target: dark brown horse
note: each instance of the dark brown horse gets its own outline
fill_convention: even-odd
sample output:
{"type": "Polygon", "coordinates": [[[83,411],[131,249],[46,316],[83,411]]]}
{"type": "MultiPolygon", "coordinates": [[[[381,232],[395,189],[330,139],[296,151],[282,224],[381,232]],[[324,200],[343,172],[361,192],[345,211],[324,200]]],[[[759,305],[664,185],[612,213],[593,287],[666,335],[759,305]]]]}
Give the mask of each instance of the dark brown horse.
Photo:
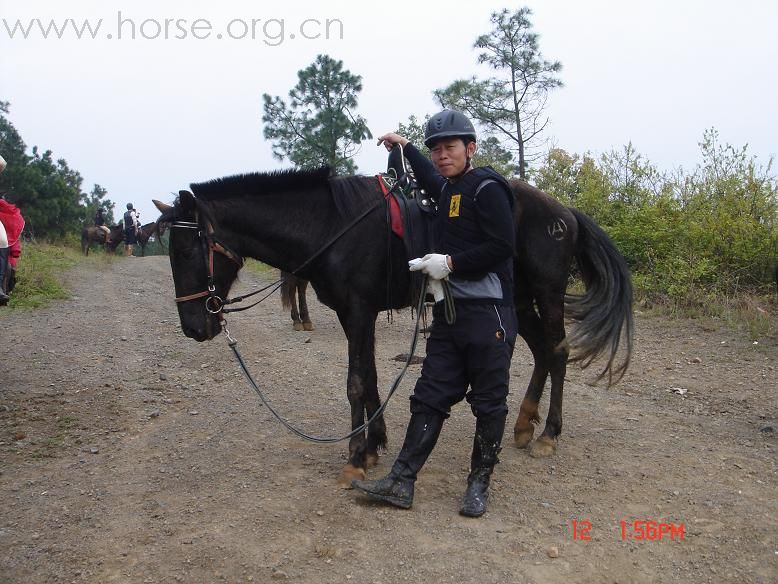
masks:
{"type": "Polygon", "coordinates": [[[165,223],[158,224],[155,222],[151,222],[143,225],[140,229],[137,235],[137,241],[141,249],[141,256],[145,256],[145,249],[152,235],[160,237],[164,234],[167,228],[167,224],[165,223]]]}
{"type": "Polygon", "coordinates": [[[294,330],[299,331],[305,330],[310,331],[315,330],[310,318],[307,303],[306,292],[309,282],[286,272],[281,271],[281,277],[283,280],[280,291],[281,295],[282,307],[290,312],[294,330]]]}
{"type": "MultiPolygon", "coordinates": [[[[408,306],[412,299],[411,282],[402,241],[389,235],[383,196],[374,177],[329,177],[328,168],[315,171],[288,171],[234,176],[192,185],[193,194],[182,190],[173,206],[154,201],[162,213],[159,221],[171,222],[170,257],[182,331],[199,342],[213,338],[221,331],[220,316],[206,309],[215,307],[216,297],[226,298],[246,256],[309,279],[320,301],[335,310],[348,341],[347,395],[351,406],[351,428],[358,428],[380,408],[374,350],[376,319],[379,311],[408,306]]],[[[519,332],[531,349],[535,364],[514,430],[517,446],[529,446],[538,417],[538,404],[547,379],[551,375],[551,400],[545,428],[531,448],[535,457],[553,454],[562,425],[562,393],[567,361],[578,360],[585,366],[604,353],[606,361],[600,376],[619,377],[627,370],[632,347],[632,288],[626,263],[605,233],[587,215],[566,207],[525,182],[514,182],[517,253],[515,261],[515,304],[519,319],[519,332]],[[581,297],[565,294],[574,257],[587,290],[581,297]],[[571,335],[565,336],[564,317],[577,323],[571,335]],[[616,362],[621,339],[625,340],[623,361],[616,362]]],[[[387,439],[384,419],[378,416],[365,431],[350,439],[348,461],[338,480],[347,485],[374,464],[387,439]]]]}
{"type": "Polygon", "coordinates": [[[82,230],[81,241],[81,248],[84,255],[88,255],[90,247],[93,243],[102,244],[107,251],[115,252],[115,251],[120,242],[124,240],[124,232],[121,224],[117,224],[109,228],[110,232],[107,241],[105,232],[102,228],[95,226],[86,227],[82,230]]]}

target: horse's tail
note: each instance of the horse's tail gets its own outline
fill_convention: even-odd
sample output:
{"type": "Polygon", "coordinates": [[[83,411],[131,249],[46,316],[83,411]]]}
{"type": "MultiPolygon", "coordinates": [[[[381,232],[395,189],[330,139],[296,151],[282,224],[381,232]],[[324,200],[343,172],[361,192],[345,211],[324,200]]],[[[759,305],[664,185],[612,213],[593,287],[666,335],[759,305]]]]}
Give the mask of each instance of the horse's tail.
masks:
{"type": "Polygon", "coordinates": [[[280,288],[282,308],[285,310],[291,309],[291,303],[296,287],[296,278],[287,272],[281,271],[280,276],[282,279],[281,288],[280,288]]]}
{"type": "Polygon", "coordinates": [[[608,376],[608,385],[620,381],[630,364],[633,342],[633,316],[632,312],[633,292],[629,270],[625,260],[608,236],[590,217],[575,209],[570,209],[576,218],[579,228],[575,254],[586,290],[583,295],[565,295],[565,315],[577,323],[574,329],[564,342],[573,350],[570,361],[581,361],[583,367],[587,367],[601,354],[608,353],[608,361],[598,379],[608,376]],[[623,334],[625,344],[624,357],[619,363],[615,362],[623,334]]]}

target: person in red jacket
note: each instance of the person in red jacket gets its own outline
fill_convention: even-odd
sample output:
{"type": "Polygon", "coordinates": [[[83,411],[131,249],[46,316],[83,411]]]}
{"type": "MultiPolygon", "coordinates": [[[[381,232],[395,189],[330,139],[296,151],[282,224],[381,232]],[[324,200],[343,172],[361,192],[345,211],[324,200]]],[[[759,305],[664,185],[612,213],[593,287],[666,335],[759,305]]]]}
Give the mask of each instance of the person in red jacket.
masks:
{"type": "MultiPolygon", "coordinates": [[[[18,208],[0,196],[0,306],[6,305],[9,300],[9,294],[15,280],[14,276],[18,260],[21,254],[21,246],[20,239],[24,226],[24,220],[18,208]]],[[[6,169],[6,162],[0,155],[0,173],[6,169]]]]}

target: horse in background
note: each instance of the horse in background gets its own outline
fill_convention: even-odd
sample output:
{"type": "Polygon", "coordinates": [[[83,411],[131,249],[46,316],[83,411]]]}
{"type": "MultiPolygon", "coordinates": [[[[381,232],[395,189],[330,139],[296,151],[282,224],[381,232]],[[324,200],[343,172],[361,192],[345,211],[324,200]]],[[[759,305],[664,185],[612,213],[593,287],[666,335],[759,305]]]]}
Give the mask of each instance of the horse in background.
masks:
{"type": "Polygon", "coordinates": [[[281,297],[282,307],[287,310],[291,309],[291,318],[293,322],[293,328],[297,331],[313,331],[314,327],[310,319],[307,303],[306,292],[309,283],[306,279],[299,278],[282,270],[280,275],[283,280],[281,287],[281,297]],[[299,300],[299,310],[298,307],[298,298],[299,300]]]}
{"type": "Polygon", "coordinates": [[[137,237],[137,241],[141,249],[141,257],[145,256],[145,249],[152,235],[160,237],[164,234],[167,228],[167,223],[162,223],[157,226],[157,222],[152,222],[143,225],[138,232],[137,237]]]}
{"type": "Polygon", "coordinates": [[[124,232],[121,223],[110,227],[108,239],[106,241],[106,236],[105,232],[101,227],[93,226],[87,227],[82,230],[81,239],[81,245],[82,253],[88,256],[89,250],[93,242],[102,245],[107,250],[114,253],[120,242],[124,240],[124,232]]]}

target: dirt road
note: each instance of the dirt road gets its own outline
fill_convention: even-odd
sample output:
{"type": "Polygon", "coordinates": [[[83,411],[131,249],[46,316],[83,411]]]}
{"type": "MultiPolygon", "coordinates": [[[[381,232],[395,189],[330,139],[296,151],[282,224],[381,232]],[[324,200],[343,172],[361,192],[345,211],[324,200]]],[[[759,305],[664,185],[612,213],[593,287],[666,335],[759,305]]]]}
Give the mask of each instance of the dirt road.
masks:
{"type": "MultiPolygon", "coordinates": [[[[80,266],[68,275],[73,298],[34,312],[0,314],[4,342],[0,373],[0,583],[335,582],[376,583],[415,582],[541,583],[550,582],[772,582],[778,581],[777,384],[778,349],[775,338],[752,341],[715,325],[638,315],[634,364],[621,384],[612,390],[586,384],[593,375],[571,367],[566,388],[563,432],[556,457],[536,460],[512,446],[508,431],[487,515],[474,521],[456,514],[467,473],[474,420],[466,404],[456,408],[417,484],[414,508],[408,511],[376,506],[334,483],[345,460],[346,444],[319,446],[297,439],[274,420],[244,383],[223,339],[198,345],[180,333],[167,258],[149,257],[80,266]],[[645,526],[634,521],[652,521],[645,539],[637,539],[645,526]]],[[[346,344],[333,313],[312,301],[315,332],[294,332],[275,298],[252,311],[230,318],[230,329],[270,397],[290,420],[317,434],[339,434],[347,431],[346,344]]],[[[380,314],[377,345],[379,383],[385,389],[402,365],[391,358],[407,350],[412,322],[407,310],[390,323],[380,314]]],[[[384,475],[397,453],[409,414],[406,398],[420,366],[415,366],[387,411],[390,447],[370,476],[384,475]]],[[[530,354],[522,344],[514,357],[510,406],[514,420],[531,368],[530,354]]],[[[249,291],[259,280],[246,274],[238,288],[249,291]]]]}

